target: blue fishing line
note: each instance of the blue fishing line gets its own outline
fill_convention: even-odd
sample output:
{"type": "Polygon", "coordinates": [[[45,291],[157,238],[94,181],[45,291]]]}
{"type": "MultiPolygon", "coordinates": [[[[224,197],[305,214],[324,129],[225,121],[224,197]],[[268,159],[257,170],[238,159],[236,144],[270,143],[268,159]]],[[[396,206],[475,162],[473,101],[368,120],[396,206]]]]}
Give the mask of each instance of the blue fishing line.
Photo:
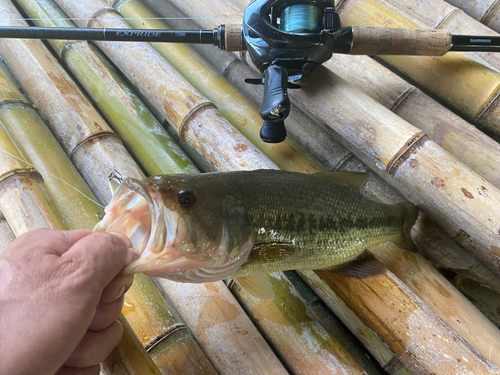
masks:
{"type": "Polygon", "coordinates": [[[287,32],[317,33],[321,31],[322,27],[322,21],[323,13],[321,9],[313,5],[305,4],[295,4],[297,5],[292,5],[284,9],[280,17],[280,29],[287,32]]]}

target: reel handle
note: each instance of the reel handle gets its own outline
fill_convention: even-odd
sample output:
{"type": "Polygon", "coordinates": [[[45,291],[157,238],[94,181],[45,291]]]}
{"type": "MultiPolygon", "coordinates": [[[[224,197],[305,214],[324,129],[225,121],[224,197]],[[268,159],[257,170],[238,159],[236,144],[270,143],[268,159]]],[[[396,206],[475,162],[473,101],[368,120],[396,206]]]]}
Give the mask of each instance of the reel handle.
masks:
{"type": "Polygon", "coordinates": [[[264,73],[264,97],[260,107],[260,115],[264,122],[263,126],[260,133],[261,138],[264,142],[271,143],[279,143],[285,140],[286,136],[286,130],[284,124],[284,120],[288,115],[290,111],[290,103],[287,92],[288,84],[288,75],[287,71],[284,67],[275,64],[268,67],[264,73]]]}

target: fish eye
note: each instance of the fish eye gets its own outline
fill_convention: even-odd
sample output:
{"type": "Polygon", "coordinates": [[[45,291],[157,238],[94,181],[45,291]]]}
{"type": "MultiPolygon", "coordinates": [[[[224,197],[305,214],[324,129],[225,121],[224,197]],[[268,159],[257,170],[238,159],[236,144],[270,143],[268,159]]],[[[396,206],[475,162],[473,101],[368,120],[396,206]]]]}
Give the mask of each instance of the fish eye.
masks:
{"type": "Polygon", "coordinates": [[[190,208],[194,205],[196,201],[196,197],[192,191],[180,190],[179,193],[178,201],[181,206],[185,208],[190,208]]]}

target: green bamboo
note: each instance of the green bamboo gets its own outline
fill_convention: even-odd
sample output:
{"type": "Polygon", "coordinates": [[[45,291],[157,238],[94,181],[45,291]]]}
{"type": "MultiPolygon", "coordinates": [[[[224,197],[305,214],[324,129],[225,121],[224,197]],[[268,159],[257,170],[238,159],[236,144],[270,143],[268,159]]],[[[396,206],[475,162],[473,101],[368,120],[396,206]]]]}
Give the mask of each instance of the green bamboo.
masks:
{"type": "MultiPolygon", "coordinates": [[[[112,65],[109,61],[96,47],[85,42],[55,40],[51,40],[50,43],[62,62],[73,74],[85,90],[98,106],[113,128],[121,137],[146,172],[151,175],[169,173],[190,173],[194,170],[188,158],[128,85],[123,77],[112,65]],[[143,136],[150,133],[149,137],[143,136]]],[[[26,12],[28,16],[35,19],[35,25],[43,27],[76,27],[53,1],[41,0],[34,1],[28,0],[17,0],[16,3],[26,12]]]]}
{"type": "MultiPolygon", "coordinates": [[[[4,127],[0,125],[0,150],[5,151],[0,153],[0,176],[0,206],[7,219],[9,227],[13,227],[17,236],[31,229],[46,227],[56,229],[67,229],[55,205],[52,201],[40,175],[37,171],[31,168],[24,168],[32,164],[18,150],[17,146],[13,142],[4,127]]],[[[126,321],[121,314],[120,320],[124,328],[124,335],[117,348],[111,355],[117,361],[114,365],[117,373],[159,375],[160,373],[141,345],[137,345],[137,339],[132,330],[128,329],[126,321]]],[[[73,214],[78,214],[79,210],[75,204],[73,214]]],[[[22,139],[20,143],[24,143],[22,139]]]]}
{"type": "MultiPolygon", "coordinates": [[[[263,121],[259,115],[257,106],[240,91],[233,86],[213,68],[189,45],[169,43],[149,43],[153,48],[164,58],[190,83],[203,95],[209,100],[216,105],[222,115],[237,129],[282,169],[295,170],[308,173],[318,171],[316,161],[310,155],[303,153],[294,141],[290,138],[279,144],[266,144],[260,140],[259,131],[263,121]]],[[[138,0],[122,0],[114,3],[114,7],[126,20],[130,27],[144,29],[165,29],[169,27],[138,0]]]]}
{"type": "Polygon", "coordinates": [[[44,123],[37,111],[25,98],[9,78],[4,70],[0,69],[0,119],[15,140],[23,140],[23,142],[18,142],[20,150],[27,157],[29,161],[39,169],[51,196],[53,202],[58,206],[66,225],[71,228],[92,228],[97,219],[96,215],[103,214],[103,210],[82,178],[62,148],[44,123]],[[70,211],[65,213],[65,208],[76,203],[79,215],[75,215],[70,211]],[[82,194],[92,199],[81,199],[82,194]]]}
{"type": "MultiPolygon", "coordinates": [[[[76,75],[82,77],[98,78],[99,73],[107,80],[97,80],[94,86],[88,81],[86,87],[90,93],[97,88],[103,95],[107,94],[107,98],[103,98],[101,94],[95,94],[96,100],[102,104],[100,108],[112,118],[114,114],[115,122],[130,143],[130,148],[137,151],[136,156],[147,166],[146,170],[155,173],[189,172],[195,169],[189,161],[161,127],[127,86],[117,72],[108,70],[106,65],[99,64],[99,60],[93,53],[86,43],[80,44],[78,49],[72,49],[63,41],[57,41],[54,46],[67,51],[79,51],[81,54],[66,54],[75,60],[81,69],[72,71],[76,75]],[[92,68],[84,63],[89,60],[83,59],[82,55],[86,57],[93,63],[92,68]],[[121,109],[123,114],[121,118],[116,117],[121,109]],[[117,98],[116,92],[121,93],[123,97],[117,98]],[[119,82],[113,81],[113,77],[118,78],[119,82]],[[143,134],[152,134],[144,138],[143,134]]],[[[126,300],[133,300],[136,307],[135,312],[155,316],[155,320],[147,320],[140,328],[141,340],[149,344],[145,337],[149,337],[153,340],[162,335],[172,326],[184,324],[179,320],[173,322],[161,319],[169,315],[177,317],[172,307],[165,303],[164,299],[155,299],[156,304],[152,305],[149,300],[158,294],[155,286],[143,276],[137,276],[145,287],[138,289],[134,287],[126,296],[126,300]],[[164,314],[156,316],[148,310],[164,314]]],[[[195,369],[201,373],[213,373],[212,367],[186,329],[183,346],[179,345],[178,352],[183,347],[190,351],[183,356],[172,356],[169,350],[169,343],[165,340],[158,341],[155,346],[155,358],[163,371],[171,373],[174,366],[181,367],[189,367],[191,363],[195,363],[200,367],[195,369]]],[[[63,16],[63,12],[55,13],[55,7],[50,8],[47,3],[42,3],[43,8],[33,7],[39,10],[50,9],[59,21],[63,16]]],[[[45,13],[41,12],[31,15],[47,21],[45,13]]]]}

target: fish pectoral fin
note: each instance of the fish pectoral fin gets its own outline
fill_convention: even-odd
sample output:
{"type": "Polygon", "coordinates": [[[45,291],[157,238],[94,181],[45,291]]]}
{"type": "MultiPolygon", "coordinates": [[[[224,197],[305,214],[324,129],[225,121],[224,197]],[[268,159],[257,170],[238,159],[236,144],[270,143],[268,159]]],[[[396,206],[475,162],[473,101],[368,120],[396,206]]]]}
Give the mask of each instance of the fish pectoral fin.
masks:
{"type": "Polygon", "coordinates": [[[234,279],[235,283],[245,290],[250,294],[255,297],[259,298],[263,300],[274,300],[274,293],[270,281],[263,275],[257,274],[255,275],[247,276],[234,279]]]}
{"type": "Polygon", "coordinates": [[[365,253],[360,256],[354,260],[346,264],[336,267],[328,269],[328,271],[349,276],[359,278],[366,278],[373,277],[385,274],[387,270],[383,264],[376,259],[374,255],[367,253],[365,253]]]}
{"type": "Polygon", "coordinates": [[[369,175],[368,173],[352,172],[320,172],[318,173],[314,173],[313,176],[320,178],[341,182],[358,191],[361,191],[368,179],[369,175]]]}

